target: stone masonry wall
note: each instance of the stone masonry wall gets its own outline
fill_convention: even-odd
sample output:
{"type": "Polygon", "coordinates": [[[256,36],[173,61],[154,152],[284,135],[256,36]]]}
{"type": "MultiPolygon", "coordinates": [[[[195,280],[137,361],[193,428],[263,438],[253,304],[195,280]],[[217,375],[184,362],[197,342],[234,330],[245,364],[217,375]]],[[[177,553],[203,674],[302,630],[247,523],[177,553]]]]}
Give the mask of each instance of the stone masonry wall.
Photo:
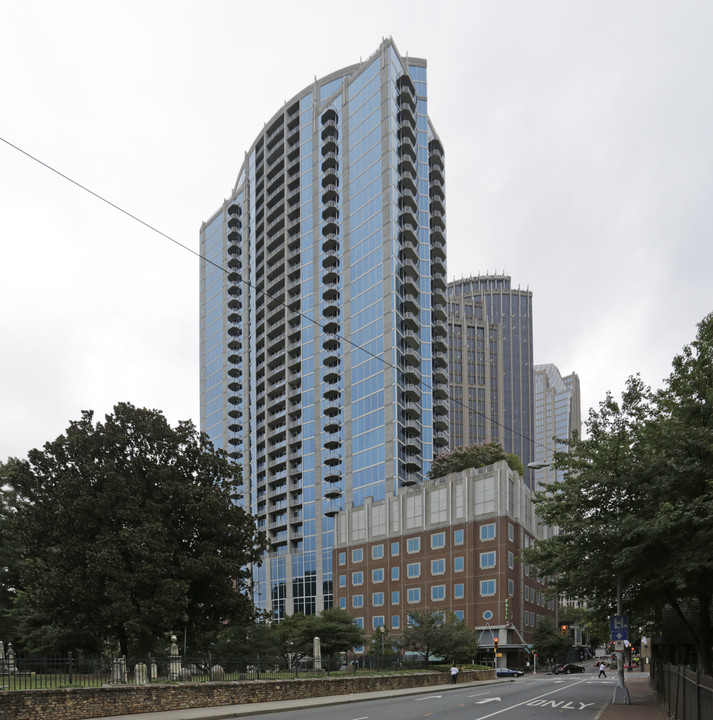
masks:
{"type": "MultiPolygon", "coordinates": [[[[449,676],[442,673],[421,673],[417,674],[382,676],[349,676],[269,681],[186,683],[170,685],[122,686],[106,686],[101,688],[12,691],[0,691],[0,720],[83,720],[100,717],[169,710],[285,700],[438,685],[450,681],[449,676]]],[[[458,679],[459,683],[495,678],[494,670],[482,671],[461,670],[458,679]]]]}

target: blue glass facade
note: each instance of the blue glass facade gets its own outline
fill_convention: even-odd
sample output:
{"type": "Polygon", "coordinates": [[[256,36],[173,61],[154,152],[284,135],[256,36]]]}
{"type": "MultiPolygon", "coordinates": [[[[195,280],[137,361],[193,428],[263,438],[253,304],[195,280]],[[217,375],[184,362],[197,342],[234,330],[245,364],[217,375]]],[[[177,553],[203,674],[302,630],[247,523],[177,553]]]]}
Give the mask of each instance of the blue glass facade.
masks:
{"type": "Polygon", "coordinates": [[[323,78],[303,90],[269,121],[248,152],[230,198],[201,231],[201,428],[243,466],[246,503],[273,544],[262,566],[254,568],[255,603],[278,619],[295,611],[314,613],[332,605],[332,553],[335,515],[347,506],[380,499],[424,478],[436,449],[448,447],[445,249],[445,197],[442,147],[427,115],[426,62],[402,57],[389,39],[369,59],[323,78]]]}

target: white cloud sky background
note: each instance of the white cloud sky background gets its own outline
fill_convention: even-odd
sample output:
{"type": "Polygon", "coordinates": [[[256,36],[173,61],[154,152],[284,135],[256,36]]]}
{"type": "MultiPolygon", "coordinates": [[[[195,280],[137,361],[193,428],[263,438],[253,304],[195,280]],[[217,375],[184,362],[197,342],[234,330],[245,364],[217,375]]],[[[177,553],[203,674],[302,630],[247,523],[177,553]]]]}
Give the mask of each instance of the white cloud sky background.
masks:
{"type": "MultiPolygon", "coordinates": [[[[503,271],[534,293],[535,363],[554,362],[564,375],[575,370],[581,378],[584,413],[610,390],[619,395],[628,376],[637,372],[656,388],[669,373],[672,357],[695,338],[696,325],[713,307],[713,92],[713,5],[707,2],[643,0],[412,2],[208,2],[0,0],[0,136],[197,251],[199,227],[230,193],[245,153],[268,118],[312,80],[368,57],[390,35],[401,53],[428,59],[429,113],[446,149],[448,278],[503,271]]],[[[101,418],[120,400],[163,410],[171,422],[191,418],[198,424],[198,258],[122,215],[0,141],[0,460],[24,454],[58,435],[87,408],[101,418]]]]}

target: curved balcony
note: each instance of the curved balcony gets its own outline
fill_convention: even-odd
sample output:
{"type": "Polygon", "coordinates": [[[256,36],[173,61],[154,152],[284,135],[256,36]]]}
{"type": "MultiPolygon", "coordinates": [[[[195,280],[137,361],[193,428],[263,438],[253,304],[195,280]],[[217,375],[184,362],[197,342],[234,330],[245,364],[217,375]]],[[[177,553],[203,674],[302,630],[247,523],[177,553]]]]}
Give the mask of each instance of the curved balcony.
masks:
{"type": "Polygon", "coordinates": [[[336,418],[340,416],[342,412],[341,402],[338,398],[334,400],[328,401],[323,405],[322,411],[326,418],[336,418]]]}
{"type": "Polygon", "coordinates": [[[403,395],[407,401],[416,402],[420,401],[421,393],[420,386],[414,383],[405,383],[403,387],[403,395]]]}
{"type": "Polygon", "coordinates": [[[326,253],[335,253],[339,252],[339,238],[337,233],[333,232],[323,236],[322,245],[322,251],[326,253]]]}
{"type": "Polygon", "coordinates": [[[406,418],[402,420],[403,431],[408,435],[416,437],[420,435],[422,431],[422,427],[421,423],[419,419],[411,418],[406,418]]]}
{"type": "Polygon", "coordinates": [[[336,200],[331,200],[326,203],[322,210],[322,220],[326,222],[329,221],[336,223],[339,217],[339,213],[338,204],[336,200]]]}
{"type": "Polygon", "coordinates": [[[331,505],[327,507],[328,508],[324,511],[324,515],[331,518],[336,516],[340,511],[340,508],[331,505]]]}
{"type": "Polygon", "coordinates": [[[434,416],[433,421],[433,427],[438,431],[443,431],[447,430],[448,426],[448,422],[447,415],[442,415],[438,416],[434,416]]]}
{"type": "Polygon", "coordinates": [[[331,319],[324,323],[322,327],[323,332],[330,334],[340,334],[340,325],[336,320],[331,319]]]}
{"type": "MultiPolygon", "coordinates": [[[[440,244],[432,244],[431,247],[431,253],[430,253],[432,262],[441,264],[445,263],[446,257],[445,251],[440,244]]],[[[437,271],[440,272],[444,272],[439,268],[437,271]]]]}
{"type": "Polygon", "coordinates": [[[433,291],[437,290],[444,294],[447,288],[447,282],[445,273],[438,271],[434,271],[436,272],[432,272],[431,281],[431,286],[433,291]]]}
{"type": "Polygon", "coordinates": [[[342,390],[341,384],[337,381],[328,385],[324,390],[322,394],[323,398],[327,401],[331,403],[337,402],[341,398],[342,390]]]}
{"type": "Polygon", "coordinates": [[[242,209],[240,205],[234,198],[230,203],[228,207],[228,213],[231,215],[238,215],[238,216],[242,215],[242,209]]]}
{"type": "Polygon", "coordinates": [[[336,499],[340,498],[343,494],[342,490],[338,487],[334,487],[329,489],[323,493],[323,497],[330,499],[336,499]]]}
{"type": "Polygon", "coordinates": [[[339,296],[331,300],[325,302],[322,313],[323,317],[333,319],[338,317],[339,313],[339,296]]]}
{"type": "Polygon", "coordinates": [[[326,120],[323,118],[323,125],[321,133],[321,139],[323,140],[332,139],[337,140],[339,134],[338,132],[337,119],[331,117],[326,120]]]}
{"type": "Polygon", "coordinates": [[[341,428],[341,424],[338,417],[330,418],[329,417],[325,419],[323,426],[323,431],[328,434],[333,434],[339,432],[341,428]]]}
{"type": "Polygon", "coordinates": [[[434,350],[436,348],[432,348],[432,363],[434,367],[446,368],[448,364],[448,358],[447,353],[434,350]]]}
{"type": "Polygon", "coordinates": [[[323,361],[324,366],[330,368],[339,368],[341,361],[341,359],[337,351],[339,349],[336,348],[332,351],[327,353],[324,358],[323,361]]]}
{"type": "MultiPolygon", "coordinates": [[[[433,367],[433,378],[435,382],[440,383],[448,383],[448,373],[445,367],[433,367]]],[[[434,410],[435,413],[435,407],[434,410]]]]}
{"type": "Polygon", "coordinates": [[[400,175],[401,188],[406,188],[414,192],[418,192],[418,179],[417,175],[409,171],[405,171],[400,175]]]}
{"type": "Polygon", "coordinates": [[[342,454],[338,452],[327,452],[323,457],[323,463],[328,467],[332,468],[341,464],[343,459],[342,454]]]}
{"type": "Polygon", "coordinates": [[[407,123],[399,125],[397,132],[397,136],[400,142],[408,141],[415,144],[417,140],[415,131],[411,125],[407,123]]]}
{"type": "Polygon", "coordinates": [[[407,401],[402,403],[402,408],[404,417],[415,419],[419,419],[421,416],[421,409],[420,405],[416,402],[411,402],[407,401]]]}
{"type": "Polygon", "coordinates": [[[239,363],[242,359],[242,355],[240,353],[236,352],[230,352],[228,355],[228,362],[231,363],[235,364],[239,363]]]}
{"type": "Polygon", "coordinates": [[[438,213],[445,214],[445,206],[440,197],[434,195],[431,199],[430,204],[430,209],[432,213],[438,213]]]}
{"type": "Polygon", "coordinates": [[[339,382],[341,375],[340,369],[339,365],[328,368],[325,369],[322,375],[322,382],[329,384],[339,382]]]}
{"type": "Polygon", "coordinates": [[[414,436],[408,436],[402,440],[402,445],[405,453],[412,456],[421,454],[422,448],[420,437],[414,436]]]}
{"type": "Polygon", "coordinates": [[[422,467],[419,457],[415,455],[404,459],[403,464],[404,469],[410,474],[413,473],[420,472],[422,467]]]}
{"type": "Polygon", "coordinates": [[[332,201],[335,201],[339,199],[338,186],[336,183],[330,183],[323,187],[322,198],[322,202],[325,203],[332,201]]]}
{"type": "Polygon", "coordinates": [[[326,302],[330,302],[335,301],[340,298],[339,283],[335,281],[336,282],[326,283],[322,293],[322,297],[326,302]]]}
{"type": "MultiPolygon", "coordinates": [[[[403,295],[407,295],[416,298],[419,296],[419,288],[416,279],[409,275],[402,273],[403,277],[401,279],[401,291],[403,295]]],[[[409,268],[413,266],[409,264],[409,268]]]]}
{"type": "Polygon", "coordinates": [[[403,187],[401,191],[400,202],[400,207],[404,209],[409,209],[414,213],[418,212],[418,204],[415,190],[406,187],[403,187]]]}
{"type": "Polygon", "coordinates": [[[400,482],[402,486],[412,486],[416,485],[421,481],[418,475],[414,473],[407,473],[400,478],[400,482]]]}
{"type": "Polygon", "coordinates": [[[402,316],[410,315],[414,316],[418,316],[419,310],[418,304],[415,299],[409,296],[405,296],[401,302],[400,310],[401,309],[402,316]]]}
{"type": "Polygon", "coordinates": [[[341,440],[338,437],[330,436],[323,441],[323,447],[327,450],[337,450],[341,448],[342,444],[341,440]]]}
{"type": "Polygon", "coordinates": [[[399,259],[402,265],[411,264],[417,264],[419,259],[417,251],[412,243],[405,243],[399,253],[399,259]]]}
{"type": "Polygon", "coordinates": [[[231,242],[239,243],[243,240],[241,234],[237,228],[229,229],[228,236],[228,241],[231,242]]]}
{"type": "Polygon", "coordinates": [[[324,188],[330,185],[333,185],[338,188],[339,186],[339,180],[338,176],[336,172],[336,168],[331,168],[324,171],[325,173],[322,180],[322,187],[324,188]]]}
{"type": "Polygon", "coordinates": [[[332,269],[336,270],[339,266],[339,257],[334,253],[329,253],[323,257],[322,262],[322,267],[325,269],[332,269]]]}
{"type": "Polygon", "coordinates": [[[445,305],[439,304],[432,304],[432,319],[437,322],[441,322],[445,323],[447,319],[447,315],[445,309],[445,305]]]}
{"type": "Polygon", "coordinates": [[[432,389],[432,393],[434,400],[434,404],[442,400],[448,400],[448,386],[445,384],[436,384],[432,389]]]}
{"type": "Polygon", "coordinates": [[[407,123],[413,127],[415,127],[416,123],[416,118],[415,114],[414,109],[409,103],[405,103],[400,105],[397,114],[397,120],[399,124],[403,124],[407,123]]]}
{"type": "Polygon", "coordinates": [[[408,366],[402,370],[402,374],[406,384],[413,384],[418,385],[421,381],[421,374],[420,369],[416,367],[408,366]]]}
{"type": "Polygon", "coordinates": [[[444,448],[448,448],[450,444],[449,437],[446,435],[435,434],[433,440],[434,446],[440,449],[444,448]]]}
{"type": "Polygon", "coordinates": [[[322,233],[323,239],[331,235],[338,235],[339,231],[339,227],[337,222],[331,220],[325,223],[322,227],[322,233]]]}
{"type": "Polygon", "coordinates": [[[335,152],[326,152],[323,156],[321,167],[322,171],[326,173],[331,170],[337,171],[339,169],[338,154],[335,152]]]}
{"type": "Polygon", "coordinates": [[[325,351],[330,352],[334,351],[340,348],[340,339],[338,335],[334,334],[327,334],[324,338],[322,342],[322,347],[325,351]]]}
{"type": "Polygon", "coordinates": [[[420,358],[417,347],[412,347],[406,344],[407,343],[402,343],[401,349],[404,363],[410,366],[415,367],[420,366],[420,358]]]}
{"type": "Polygon", "coordinates": [[[234,229],[238,229],[238,230],[242,229],[242,221],[238,215],[232,215],[229,219],[227,224],[229,228],[234,229]]]}
{"type": "Polygon", "coordinates": [[[418,350],[420,346],[420,339],[418,331],[411,330],[410,328],[402,328],[401,332],[404,344],[408,345],[410,348],[418,350]]]}
{"type": "Polygon", "coordinates": [[[436,167],[434,166],[430,168],[429,175],[429,182],[434,183],[442,184],[444,181],[444,176],[442,168],[436,167]]]}

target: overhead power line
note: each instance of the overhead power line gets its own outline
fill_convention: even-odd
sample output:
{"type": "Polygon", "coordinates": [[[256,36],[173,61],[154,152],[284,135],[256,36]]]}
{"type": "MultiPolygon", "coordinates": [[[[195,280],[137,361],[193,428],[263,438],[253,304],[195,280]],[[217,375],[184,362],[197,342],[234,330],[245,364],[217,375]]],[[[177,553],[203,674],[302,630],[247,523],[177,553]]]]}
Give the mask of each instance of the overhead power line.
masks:
{"type": "MultiPolygon", "coordinates": [[[[0,136],[1,141],[26,157],[70,183],[138,223],[226,274],[232,274],[230,270],[215,262],[130,212],[115,203],[4,138],[0,136]]],[[[463,408],[467,411],[507,431],[548,451],[553,452],[551,448],[515,430],[479,411],[448,395],[450,402],[463,408]]],[[[383,356],[374,353],[337,333],[337,337],[352,347],[377,360],[390,369],[398,370],[399,368],[386,360],[383,356]]],[[[255,293],[259,293],[269,299],[277,302],[287,309],[287,304],[270,295],[265,291],[254,286],[240,275],[240,282],[255,293]]],[[[297,310],[299,316],[311,322],[325,332],[324,327],[310,316],[297,310]]],[[[423,386],[433,391],[432,386],[422,379],[423,386]]]]}

